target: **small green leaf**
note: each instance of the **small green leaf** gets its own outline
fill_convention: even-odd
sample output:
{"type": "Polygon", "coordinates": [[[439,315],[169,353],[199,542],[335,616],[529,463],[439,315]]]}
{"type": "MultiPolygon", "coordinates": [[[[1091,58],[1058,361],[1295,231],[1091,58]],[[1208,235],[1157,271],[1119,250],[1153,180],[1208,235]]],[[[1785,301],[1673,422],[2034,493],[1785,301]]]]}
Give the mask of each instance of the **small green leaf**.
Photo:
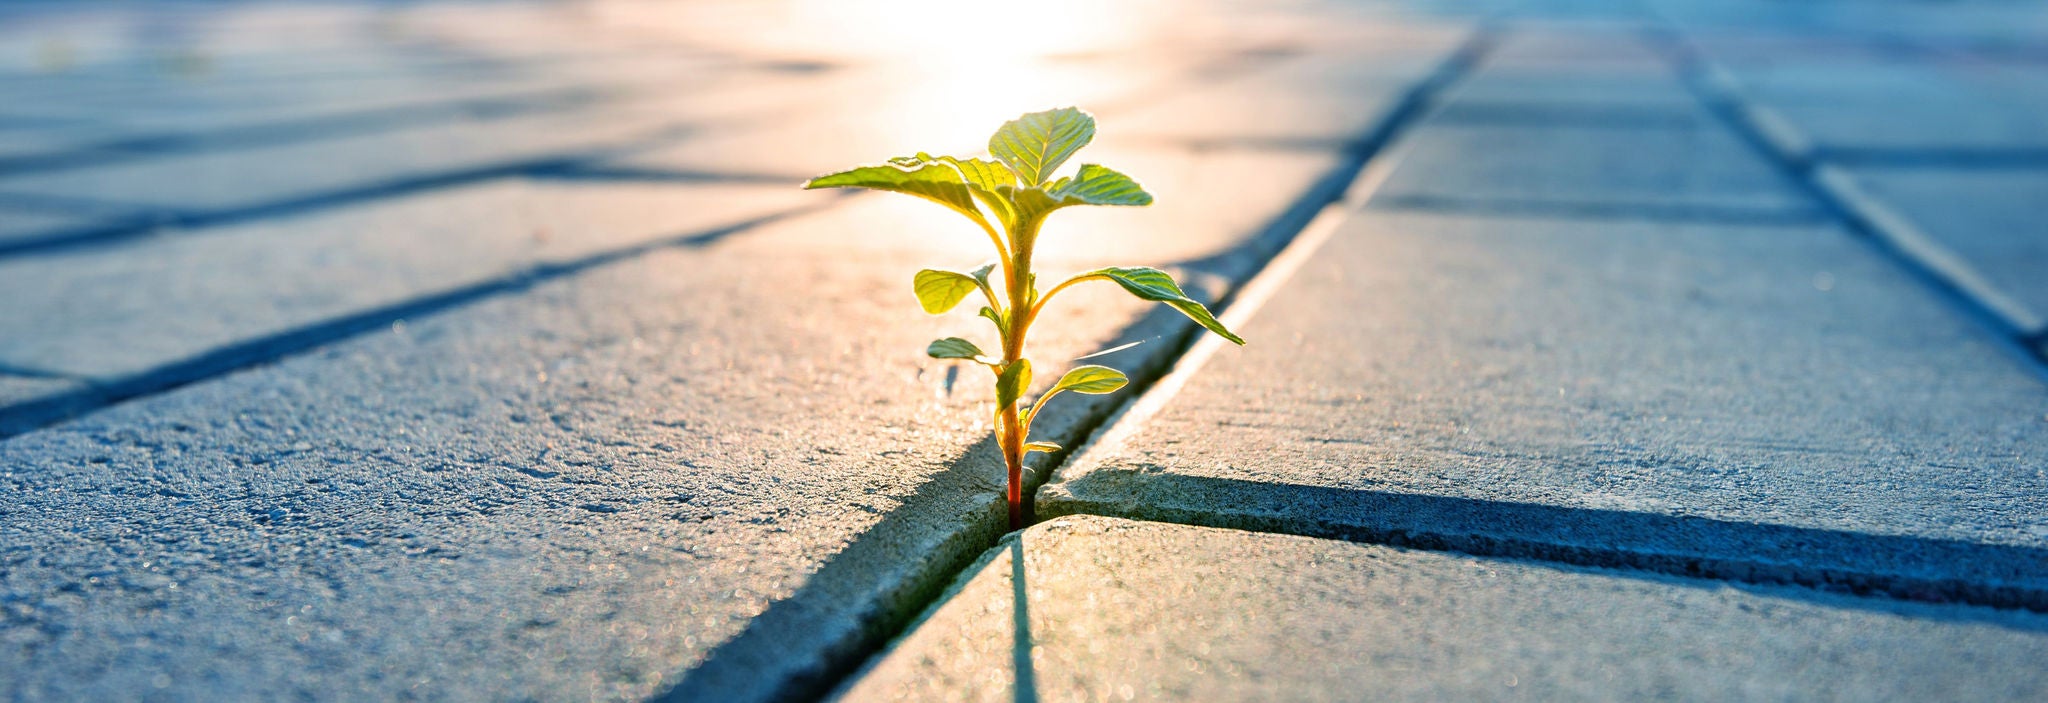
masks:
{"type": "Polygon", "coordinates": [[[975,204],[975,196],[962,172],[952,165],[932,160],[925,154],[893,159],[888,164],[863,167],[813,178],[804,185],[806,189],[831,188],[864,188],[910,194],[940,203],[987,227],[987,221],[975,204]]]}
{"type": "Polygon", "coordinates": [[[1121,173],[1100,165],[1085,164],[1075,178],[1063,178],[1042,188],[998,186],[999,193],[1013,204],[1002,220],[1012,231],[1028,228],[1031,221],[1041,220],[1052,211],[1076,205],[1141,206],[1152,204],[1153,198],[1136,181],[1121,173]]]}
{"type": "Polygon", "coordinates": [[[973,158],[938,157],[936,160],[950,165],[957,169],[976,197],[1003,221],[1008,223],[1014,216],[1014,207],[1008,198],[1001,194],[1001,189],[1016,186],[1016,176],[1008,167],[997,161],[973,158]]]}
{"type": "Polygon", "coordinates": [[[1016,176],[1008,167],[998,161],[975,158],[937,157],[933,160],[949,164],[958,170],[969,185],[989,193],[996,193],[998,186],[1012,186],[1016,184],[1016,176]]]}
{"type": "Polygon", "coordinates": [[[934,269],[923,269],[914,276],[914,291],[924,311],[934,315],[945,313],[955,307],[978,287],[977,277],[966,273],[934,269]]]}
{"type": "Polygon", "coordinates": [[[1105,394],[1114,392],[1124,387],[1128,382],[1126,375],[1115,369],[1097,365],[1083,365],[1066,372],[1049,393],[1063,390],[1089,394],[1105,394]]]}
{"type": "Polygon", "coordinates": [[[1051,174],[1074,153],[1091,142],[1096,129],[1093,117],[1077,108],[1069,107],[1026,114],[1004,124],[990,139],[989,152],[1013,171],[1024,186],[1036,186],[1044,183],[1051,174]]]}
{"type": "Polygon", "coordinates": [[[979,361],[983,360],[984,354],[976,345],[969,341],[958,337],[949,337],[933,341],[928,345],[927,354],[933,358],[944,359],[957,359],[979,361]]]}
{"type": "Polygon", "coordinates": [[[1047,188],[1049,195],[1067,204],[1074,204],[1067,201],[1079,200],[1083,204],[1121,206],[1144,206],[1153,203],[1153,197],[1129,176],[1103,166],[1092,164],[1084,164],[1073,178],[1064,178],[1047,188]]]}
{"type": "Polygon", "coordinates": [[[1001,316],[995,310],[988,306],[983,306],[979,313],[983,317],[988,319],[1000,330],[1004,329],[1005,324],[1001,316]]]}
{"type": "Polygon", "coordinates": [[[1165,303],[1175,308],[1202,326],[1236,344],[1243,345],[1245,340],[1228,330],[1203,305],[1187,296],[1168,274],[1155,268],[1145,267],[1109,267],[1086,273],[1081,276],[1100,276],[1113,281],[1140,299],[1165,303]]]}
{"type": "Polygon", "coordinates": [[[1024,451],[1028,453],[1033,451],[1049,453],[1056,452],[1061,449],[1060,445],[1047,441],[1035,441],[1023,445],[1024,451]]]}
{"type": "Polygon", "coordinates": [[[1032,375],[1030,362],[1026,359],[1019,359],[1002,368],[998,376],[997,385],[997,406],[999,410],[1012,407],[1030,385],[1032,375]]]}

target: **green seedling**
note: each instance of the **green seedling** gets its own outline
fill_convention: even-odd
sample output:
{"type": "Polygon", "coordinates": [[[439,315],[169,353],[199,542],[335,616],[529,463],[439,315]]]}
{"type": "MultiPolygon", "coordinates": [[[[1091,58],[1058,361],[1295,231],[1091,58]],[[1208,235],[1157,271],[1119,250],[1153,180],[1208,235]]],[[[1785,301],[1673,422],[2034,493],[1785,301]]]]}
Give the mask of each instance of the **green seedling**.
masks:
{"type": "Polygon", "coordinates": [[[1097,280],[1115,283],[1139,298],[1172,306],[1205,328],[1239,345],[1245,341],[1228,330],[1200,303],[1188,297],[1166,272],[1146,267],[1110,267],[1074,274],[1040,295],[1032,256],[1043,223],[1051,212],[1074,205],[1146,206],[1154,199],[1131,177],[1101,165],[1082,164],[1073,175],[1053,177],[1062,164],[1094,138],[1095,121],[1088,113],[1072,107],[1027,114],[1002,125],[987,145],[994,160],[919,154],[811,179],[805,188],[863,188],[904,193],[937,202],[968,218],[984,232],[997,253],[997,260],[968,271],[925,269],[914,274],[913,290],[925,313],[945,314],[978,290],[987,302],[978,312],[995,326],[1000,342],[1000,354],[989,354],[969,340],[953,337],[932,341],[926,351],[930,357],[979,363],[993,374],[996,392],[995,435],[1008,468],[1007,497],[1011,529],[1022,528],[1022,465],[1027,452],[1057,452],[1061,447],[1049,441],[1028,441],[1031,424],[1048,401],[1062,393],[1107,394],[1123,388],[1129,382],[1124,373],[1103,366],[1085,365],[1070,369],[1029,407],[1019,407],[1032,382],[1032,364],[1025,354],[1025,340],[1032,325],[1055,295],[1075,284],[1097,280]]]}

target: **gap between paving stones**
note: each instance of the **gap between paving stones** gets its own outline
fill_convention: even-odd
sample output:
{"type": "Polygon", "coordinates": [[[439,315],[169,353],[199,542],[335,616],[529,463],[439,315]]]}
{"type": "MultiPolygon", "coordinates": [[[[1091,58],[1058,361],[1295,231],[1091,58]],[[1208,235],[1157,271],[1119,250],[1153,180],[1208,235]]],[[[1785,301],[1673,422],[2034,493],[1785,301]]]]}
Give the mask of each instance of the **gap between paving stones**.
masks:
{"type": "MultiPolygon", "coordinates": [[[[635,171],[605,165],[613,160],[687,139],[707,129],[736,123],[754,127],[794,121],[805,111],[774,111],[741,119],[682,121],[625,141],[593,149],[415,175],[248,206],[196,211],[139,212],[110,203],[67,203],[64,197],[0,192],[0,201],[17,200],[65,209],[114,210],[83,227],[62,228],[38,235],[0,242],[0,257],[88,247],[177,231],[229,224],[354,204],[502,178],[599,178],[742,182],[758,182],[775,174],[748,173],[635,171]]],[[[1229,53],[1216,60],[1198,62],[1155,85],[1137,89],[1097,106],[1097,114],[1113,114],[1151,102],[1181,87],[1187,78],[1216,80],[1255,70],[1295,54],[1285,47],[1253,46],[1229,53]]],[[[499,115],[504,116],[546,111],[530,109],[499,115]]],[[[10,170],[5,162],[0,162],[0,173],[10,170]]],[[[805,176],[795,176],[788,181],[800,182],[805,176]]]]}
{"type": "MultiPolygon", "coordinates": [[[[1378,123],[1350,144],[1341,161],[1287,209],[1248,240],[1204,262],[1227,270],[1221,277],[1230,282],[1211,305],[1228,325],[1246,319],[1390,173],[1399,157],[1388,148],[1434,106],[1447,88],[1469,73],[1493,46],[1498,32],[1490,25],[1481,25],[1421,81],[1406,91],[1378,123]]],[[[861,643],[842,643],[835,668],[812,677],[788,680],[772,697],[776,700],[813,700],[844,687],[872,659],[885,653],[888,644],[904,636],[925,613],[942,605],[946,591],[1004,539],[1007,508],[997,501],[945,545],[944,553],[928,557],[923,573],[897,589],[894,601],[875,605],[869,613],[870,629],[861,643]]],[[[1177,318],[1179,313],[1160,308],[1131,325],[1140,328],[1164,318],[1182,331],[1159,352],[1128,373],[1131,382],[1122,402],[1081,419],[1066,435],[1056,438],[1067,448],[1052,454],[1043,466],[1025,471],[1026,515],[1035,522],[1034,494],[1069,459],[1153,398],[1171,398],[1171,387],[1154,393],[1157,384],[1180,383],[1225,341],[1177,318]]],[[[717,694],[731,678],[748,676],[750,663],[775,656],[791,622],[799,619],[803,591],[833,588],[835,565],[858,561],[892,547],[869,537],[889,532],[878,525],[826,563],[797,594],[772,604],[739,635],[719,646],[676,686],[650,700],[666,702],[697,700],[717,694]]],[[[918,499],[914,495],[891,516],[907,514],[918,499]]],[[[993,443],[984,438],[970,453],[993,443]]]]}
{"type": "Polygon", "coordinates": [[[161,234],[166,230],[196,229],[331,208],[496,179],[516,177],[540,177],[683,139],[699,131],[695,127],[670,125],[625,142],[583,152],[560,154],[411,176],[247,206],[208,211],[171,212],[116,219],[112,223],[78,229],[52,231],[44,235],[0,243],[0,257],[83,248],[161,234]]]}
{"type": "MultiPolygon", "coordinates": [[[[798,208],[739,223],[591,255],[574,261],[540,265],[468,286],[267,335],[222,347],[200,355],[109,382],[84,385],[72,391],[0,408],[0,440],[123,401],[158,393],[258,364],[268,363],[409,318],[432,314],[498,294],[518,291],[549,279],[664,248],[702,246],[761,225],[822,209],[822,205],[798,208]]],[[[0,243],[0,255],[55,251],[159,234],[162,227],[212,227],[509,177],[543,180],[599,180],[740,183],[797,183],[803,177],[761,173],[736,173],[625,168],[607,165],[610,160],[630,152],[688,137],[694,130],[686,126],[662,130],[651,138],[586,152],[435,174],[232,210],[193,214],[180,219],[126,218],[86,230],[0,243]]],[[[1300,227],[1285,223],[1314,215],[1315,208],[1335,197],[1398,116],[1416,107],[1406,103],[1392,110],[1380,126],[1345,145],[1346,160],[1251,243],[1223,255],[1262,259],[1300,227]]],[[[1239,75],[1295,55],[1284,48],[1253,46],[1187,67],[1181,77],[1200,76],[1211,79],[1239,75]]],[[[1110,101],[1103,111],[1112,113],[1142,105],[1173,87],[1170,79],[1110,101]]]]}
{"type": "Polygon", "coordinates": [[[624,91],[572,88],[355,110],[349,110],[255,124],[218,128],[163,131],[133,136],[123,136],[71,145],[59,150],[0,158],[0,175],[55,171],[170,155],[186,150],[206,148],[229,148],[274,145],[341,135],[362,134],[456,118],[510,116],[586,107],[628,94],[624,91]]]}
{"type": "MultiPolygon", "coordinates": [[[[1782,584],[1905,600],[1943,599],[1974,605],[2048,612],[2048,594],[2021,586],[1982,583],[1960,578],[1934,579],[1756,560],[1547,543],[1541,540],[1487,537],[1386,526],[1347,525],[1307,519],[1216,515],[1197,510],[1153,509],[1133,512],[1129,506],[1069,499],[1053,512],[1034,514],[1035,521],[1089,514],[1138,520],[1292,535],[1502,558],[1521,559],[1770,585],[1782,584]]],[[[1224,345],[1220,339],[1198,339],[1167,376],[1155,380],[1101,425],[1102,429],[1061,459],[1119,444],[1139,432],[1224,345]]],[[[1739,103],[1695,82],[1703,68],[1675,57],[1695,97],[1787,172],[1861,239],[1889,244],[1854,203],[1844,203],[1808,178],[1823,178],[1746,130],[1739,103]]],[[[1836,546],[1848,544],[1878,551],[1908,544],[1947,559],[1991,563],[2026,556],[2026,551],[1997,545],[1857,534],[1746,523],[1724,523],[1779,542],[1836,546]]],[[[1955,287],[1906,248],[1894,243],[1884,253],[1991,328],[2004,348],[2025,357],[2024,367],[2048,379],[2043,349],[2025,347],[2048,339],[2048,332],[2031,333],[2014,327],[1969,292],[1955,287]]],[[[1237,291],[1237,301],[1218,315],[1226,325],[1240,328],[1343,221],[1339,216],[1317,223],[1237,291]]],[[[1379,499],[1388,512],[1467,513],[1472,520],[1501,519],[1526,522],[1566,522],[1575,511],[1553,507],[1461,499],[1387,494],[1379,499]]],[[[1685,522],[1720,522],[1701,520],[1660,521],[1634,515],[1640,531],[1653,535],[1689,529],[1685,522]]],[[[1364,201],[1383,174],[1368,172],[1345,200],[1364,201]]],[[[1309,487],[1271,486],[1278,500],[1309,487]]],[[[1373,164],[1373,170],[1395,166],[1399,153],[1373,164]]]]}
{"type": "Polygon", "coordinates": [[[2048,381],[2048,323],[1998,290],[1964,260],[1859,187],[1847,173],[1831,165],[1775,113],[1744,98],[1732,76],[1709,60],[1674,27],[1646,28],[1642,40],[1672,64],[1686,88],[1711,113],[1854,234],[1961,309],[1970,318],[1987,327],[2009,352],[2023,359],[2026,367],[2048,381]]]}

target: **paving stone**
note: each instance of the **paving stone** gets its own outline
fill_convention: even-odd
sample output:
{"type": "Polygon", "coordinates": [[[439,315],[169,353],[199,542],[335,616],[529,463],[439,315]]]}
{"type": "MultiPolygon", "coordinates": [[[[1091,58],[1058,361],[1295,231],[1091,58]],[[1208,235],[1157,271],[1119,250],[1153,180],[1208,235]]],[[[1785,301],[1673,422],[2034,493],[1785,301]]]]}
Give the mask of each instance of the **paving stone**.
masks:
{"type": "Polygon", "coordinates": [[[1659,65],[1664,61],[1651,44],[1643,40],[1641,21],[1583,20],[1540,20],[1520,23],[1497,39],[1489,54],[1491,63],[1536,66],[1591,68],[1641,67],[1659,65]]]}
{"type": "Polygon", "coordinates": [[[1430,73],[1457,45],[1448,38],[1430,48],[1409,48],[1395,55],[1359,54],[1317,54],[1281,59],[1273,67],[1254,70],[1213,85],[1183,92],[1119,118],[1115,128],[1132,135],[1200,144],[1306,143],[1339,146],[1362,135],[1398,105],[1412,86],[1430,73]]]}
{"type": "Polygon", "coordinates": [[[88,228],[101,223],[110,221],[110,218],[78,214],[67,214],[37,210],[23,210],[0,207],[0,247],[12,243],[39,239],[57,233],[88,228]]]}
{"type": "Polygon", "coordinates": [[[513,179],[446,191],[435,191],[368,205],[159,237],[120,247],[84,249],[0,261],[0,298],[37,303],[0,308],[0,363],[116,381],[223,349],[290,334],[296,330],[551,265],[566,264],[663,240],[680,240],[767,215],[820,204],[822,197],[787,186],[595,183],[513,179]]]}
{"type": "MultiPolygon", "coordinates": [[[[23,606],[0,629],[0,667],[20,672],[0,697],[97,697],[167,681],[166,698],[392,697],[417,688],[458,699],[641,697],[665,691],[680,699],[756,699],[825,679],[1001,532],[1000,461],[987,441],[988,388],[977,370],[936,363],[918,354],[925,340],[957,333],[986,340],[985,323],[965,314],[933,319],[918,312],[906,288],[911,271],[947,261],[956,216],[933,207],[896,210],[897,199],[866,197],[725,241],[627,259],[222,378],[143,399],[0,443],[0,489],[19,499],[0,519],[0,543],[10,549],[0,597],[23,606]]],[[[1165,339],[1189,328],[1176,313],[1096,285],[1061,296],[1078,313],[1033,331],[1043,384],[1073,357],[1124,342],[1165,339]]],[[[1157,204],[1161,222],[1122,234],[1212,253],[1249,234],[1225,229],[1226,219],[1183,231],[1171,208],[1214,209],[1233,192],[1202,192],[1165,177],[1179,205],[1157,204]]],[[[1119,397],[1055,403],[1037,436],[1074,441],[1083,421],[1119,397]]],[[[1093,250],[1043,251],[1046,271],[1166,260],[1107,260],[1093,250]]],[[[1135,370],[1160,361],[1173,347],[1155,342],[1092,361],[1135,370]]]]}
{"type": "Polygon", "coordinates": [[[71,379],[34,376],[19,376],[0,372],[0,408],[10,405],[42,397],[46,397],[78,390],[84,387],[84,382],[71,379]]]}
{"type": "MultiPolygon", "coordinates": [[[[704,136],[611,159],[603,167],[642,171],[764,173],[804,178],[845,165],[872,163],[917,153],[974,154],[985,149],[989,135],[1000,125],[1018,115],[1052,105],[1075,105],[1095,112],[1146,89],[1159,90],[1185,82],[1186,58],[1155,57],[1109,68],[1087,63],[1029,66],[1029,78],[1014,86],[992,83],[981,72],[940,66],[931,68],[895,67],[855,76],[813,93],[814,102],[798,112],[773,114],[704,136]]],[[[1128,120],[1103,115],[1098,144],[1126,142],[1143,135],[1126,124],[1128,120]]]]}
{"type": "Polygon", "coordinates": [[[1994,288],[2030,309],[2037,318],[2048,314],[2048,237],[2041,237],[2041,223],[2048,220],[2048,173],[2038,171],[1917,169],[1855,169],[1850,172],[1881,203],[1905,217],[1932,239],[1963,257],[1972,268],[1986,278],[1994,288]]]}
{"type": "Polygon", "coordinates": [[[1078,516],[1048,522],[1007,538],[961,578],[946,599],[845,691],[842,700],[1117,700],[1242,701],[1764,699],[1781,700],[2036,700],[2048,694],[2048,616],[1975,607],[1916,604],[1777,587],[1746,587],[1622,571],[1597,570],[1238,531],[1078,516]]]}
{"type": "Polygon", "coordinates": [[[464,122],[313,142],[187,155],[51,173],[30,173],[0,179],[0,193],[86,198],[150,206],[181,212],[206,212],[239,209],[354,190],[403,187],[408,180],[579,155],[594,156],[601,151],[679,135],[680,120],[663,114],[610,111],[532,115],[464,122]]]}
{"type": "Polygon", "coordinates": [[[1609,118],[1598,112],[1549,114],[1528,110],[1528,124],[1514,125],[1515,118],[1473,120],[1455,103],[1409,136],[1403,160],[1373,201],[1378,206],[1440,210],[1518,210],[1592,213],[1607,216],[1668,217],[1722,220],[1813,220],[1819,215],[1815,207],[1768,163],[1702,111],[1656,111],[1652,114],[1622,113],[1609,118]]]}
{"type": "Polygon", "coordinates": [[[2048,608],[2048,396],[2032,368],[1845,233],[1822,227],[1743,227],[1364,214],[1345,226],[1240,331],[1251,345],[1218,353],[1159,414],[1077,457],[1038,496],[1041,515],[1090,512],[1356,538],[1769,581],[1789,581],[1905,595],[2048,608]]]}
{"type": "Polygon", "coordinates": [[[1691,108],[1697,102],[1664,66],[1587,69],[1490,62],[1475,71],[1447,93],[1451,100],[1463,103],[1505,103],[1517,106],[1603,106],[1618,110],[1647,107],[1691,108]]]}
{"type": "Polygon", "coordinates": [[[2036,119],[2048,101],[2042,98],[2041,80],[2007,77],[1968,69],[1894,60],[1882,62],[1812,62],[1729,67],[1745,99],[1767,109],[1793,131],[1780,139],[1796,151],[1844,151],[1927,152],[1918,158],[1939,160],[1946,152],[2048,148],[2048,132],[2036,119]],[[2030,98],[2017,96],[2027,91],[2036,94],[2030,98]]]}
{"type": "MultiPolygon", "coordinates": [[[[682,682],[693,698],[759,699],[792,682],[819,676],[885,614],[914,604],[918,581],[937,577],[1000,530],[1000,462],[986,446],[986,390],[969,378],[949,396],[946,367],[918,358],[922,340],[947,331],[909,307],[900,280],[920,261],[859,262],[790,254],[746,260],[672,251],[318,352],[307,357],[126,405],[0,444],[9,509],[0,519],[0,543],[9,547],[3,597],[16,606],[2,633],[7,698],[105,698],[167,681],[166,699],[390,698],[421,689],[452,699],[641,698],[682,682]]],[[[1089,329],[1045,330],[1036,341],[1045,358],[1066,358],[1107,344],[1137,304],[1104,299],[1105,311],[1089,329]]]]}
{"type": "Polygon", "coordinates": [[[1446,99],[1455,104],[1505,104],[1527,108],[1602,107],[1617,110],[1652,108],[1688,109],[1697,104],[1665,60],[1650,50],[1634,30],[1596,29],[1565,32],[1541,23],[1533,27],[1502,32],[1476,67],[1446,91],[1446,99]]]}

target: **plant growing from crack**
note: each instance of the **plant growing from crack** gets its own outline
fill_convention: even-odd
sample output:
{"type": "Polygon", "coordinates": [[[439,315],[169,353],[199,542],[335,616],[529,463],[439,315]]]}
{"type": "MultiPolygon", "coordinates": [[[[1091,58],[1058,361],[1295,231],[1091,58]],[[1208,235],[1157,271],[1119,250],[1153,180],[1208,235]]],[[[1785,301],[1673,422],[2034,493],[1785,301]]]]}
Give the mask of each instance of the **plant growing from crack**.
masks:
{"type": "Polygon", "coordinates": [[[1088,113],[1072,107],[1027,114],[1004,124],[991,138],[987,149],[994,160],[918,154],[811,179],[805,188],[863,188],[904,193],[937,202],[968,218],[988,236],[998,259],[970,271],[923,269],[913,279],[914,291],[924,311],[934,315],[948,312],[978,290],[988,302],[978,313],[996,326],[1001,354],[993,356],[966,339],[951,337],[932,341],[926,351],[933,358],[971,361],[987,367],[994,374],[996,394],[995,435],[1008,468],[1007,497],[1011,530],[1022,528],[1022,464],[1027,452],[1056,452],[1060,446],[1048,441],[1028,441],[1031,424],[1048,401],[1063,392],[1107,395],[1128,384],[1125,374],[1105,366],[1085,365],[1072,368],[1027,408],[1019,405],[1032,382],[1032,364],[1025,355],[1025,341],[1031,326],[1054,296],[1071,286],[1093,280],[1111,281],[1141,299],[1169,304],[1208,330],[1240,345],[1245,341],[1228,330],[1200,303],[1188,297],[1167,273],[1150,267],[1109,267],[1075,274],[1040,295],[1032,257],[1042,224],[1050,213],[1074,205],[1145,206],[1154,198],[1130,177],[1103,166],[1083,163],[1073,175],[1052,178],[1062,164],[1094,138],[1095,121],[1088,113]]]}

